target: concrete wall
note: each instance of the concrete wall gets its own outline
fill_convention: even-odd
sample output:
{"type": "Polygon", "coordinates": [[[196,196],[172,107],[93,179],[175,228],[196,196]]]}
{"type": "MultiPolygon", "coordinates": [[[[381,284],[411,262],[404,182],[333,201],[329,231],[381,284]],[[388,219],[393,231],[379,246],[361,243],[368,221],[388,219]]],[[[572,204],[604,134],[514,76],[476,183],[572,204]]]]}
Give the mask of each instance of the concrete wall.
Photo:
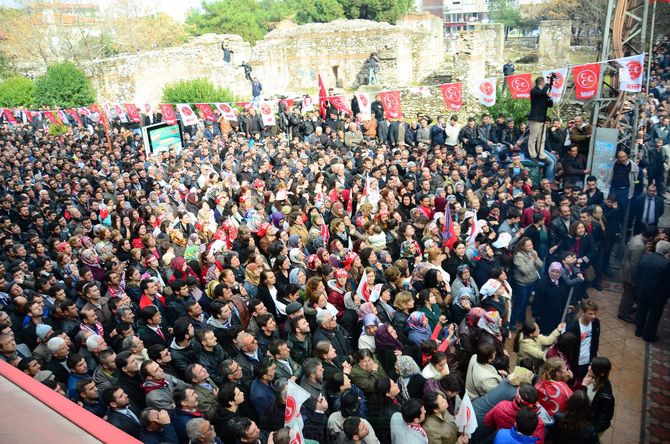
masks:
{"type": "Polygon", "coordinates": [[[237,35],[220,35],[208,34],[190,40],[188,44],[157,50],[99,60],[83,66],[85,72],[92,80],[100,101],[132,101],[139,104],[149,103],[154,104],[161,102],[162,88],[167,84],[182,80],[187,80],[205,77],[211,80],[215,85],[228,87],[238,95],[249,95],[249,84],[244,78],[243,70],[236,67],[243,61],[250,58],[250,45],[237,35]],[[234,52],[232,66],[224,66],[221,45],[224,41],[234,52]]]}
{"type": "Polygon", "coordinates": [[[564,66],[570,54],[570,45],[572,34],[572,22],[568,20],[549,20],[540,22],[540,28],[538,48],[539,52],[539,64],[548,68],[552,68],[556,66],[564,66]]]}
{"type": "Polygon", "coordinates": [[[362,20],[340,20],[325,24],[296,25],[291,23],[282,23],[252,48],[238,36],[210,34],[193,39],[184,45],[96,61],[84,67],[99,92],[101,101],[132,100],[138,103],[159,103],[164,84],[184,79],[209,78],[216,86],[226,86],[241,97],[250,98],[250,86],[238,64],[248,60],[253,68],[253,75],[262,82],[264,96],[317,91],[317,74],[321,74],[326,87],[336,87],[353,90],[367,81],[366,61],[371,52],[377,52],[381,61],[380,84],[386,87],[404,86],[419,82],[441,66],[444,59],[444,43],[442,35],[442,20],[427,13],[406,16],[395,25],[362,20]],[[223,41],[234,51],[232,66],[224,66],[221,47],[223,41]]]}

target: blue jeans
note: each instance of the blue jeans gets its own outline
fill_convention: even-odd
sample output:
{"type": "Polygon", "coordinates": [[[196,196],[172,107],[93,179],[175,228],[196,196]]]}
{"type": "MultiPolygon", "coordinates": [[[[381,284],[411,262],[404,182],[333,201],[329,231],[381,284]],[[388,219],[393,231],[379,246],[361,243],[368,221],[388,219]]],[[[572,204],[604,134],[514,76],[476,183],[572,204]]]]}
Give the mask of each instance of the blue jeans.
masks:
{"type": "Polygon", "coordinates": [[[546,159],[542,160],[545,164],[545,176],[548,180],[553,181],[555,177],[556,164],[557,160],[556,156],[549,152],[545,151],[546,159]]]}
{"type": "Polygon", "coordinates": [[[515,284],[513,289],[512,300],[512,310],[509,322],[510,326],[515,326],[517,321],[518,322],[524,323],[526,319],[526,311],[530,295],[534,291],[535,283],[528,285],[515,284]]]}
{"type": "Polygon", "coordinates": [[[261,109],[260,108],[260,96],[253,96],[251,102],[250,101],[251,106],[257,110],[261,109]]]}
{"type": "Polygon", "coordinates": [[[621,214],[625,214],[628,206],[629,201],[628,197],[629,193],[629,188],[627,187],[625,188],[611,188],[610,191],[615,193],[618,207],[621,212],[621,214]]]}

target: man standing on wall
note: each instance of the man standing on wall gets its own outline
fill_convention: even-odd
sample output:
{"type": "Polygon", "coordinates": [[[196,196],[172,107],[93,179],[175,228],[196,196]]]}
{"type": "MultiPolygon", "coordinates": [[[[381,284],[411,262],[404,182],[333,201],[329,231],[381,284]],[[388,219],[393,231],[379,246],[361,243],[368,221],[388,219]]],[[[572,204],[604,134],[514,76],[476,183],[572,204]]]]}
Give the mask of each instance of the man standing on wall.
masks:
{"type": "Polygon", "coordinates": [[[531,158],[547,159],[544,153],[544,148],[546,136],[544,129],[548,108],[554,105],[549,95],[553,81],[553,77],[550,78],[550,82],[548,85],[543,77],[538,77],[535,81],[535,87],[530,91],[531,107],[528,120],[529,120],[530,132],[528,143],[528,151],[531,158]]]}
{"type": "MultiPolygon", "coordinates": [[[[515,73],[515,66],[510,59],[507,63],[503,65],[503,75],[504,77],[512,75],[515,73]]],[[[505,81],[503,81],[503,92],[505,91],[506,87],[507,86],[505,81]]]]}

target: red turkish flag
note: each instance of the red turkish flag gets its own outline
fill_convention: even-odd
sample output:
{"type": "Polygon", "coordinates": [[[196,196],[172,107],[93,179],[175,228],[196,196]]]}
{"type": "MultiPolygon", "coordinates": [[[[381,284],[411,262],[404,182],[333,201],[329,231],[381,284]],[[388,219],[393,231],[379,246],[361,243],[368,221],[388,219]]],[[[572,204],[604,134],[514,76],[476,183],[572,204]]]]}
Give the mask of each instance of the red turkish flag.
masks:
{"type": "Polygon", "coordinates": [[[9,108],[5,108],[4,110],[4,114],[7,121],[11,124],[15,124],[18,122],[17,121],[12,112],[9,108]]]}
{"type": "Polygon", "coordinates": [[[128,116],[132,122],[137,123],[141,123],[141,117],[135,105],[130,103],[125,103],[124,106],[128,115],[128,116]]]}
{"type": "Polygon", "coordinates": [[[73,117],[79,126],[83,126],[83,122],[80,117],[77,111],[73,108],[68,108],[70,109],[66,109],[66,111],[69,115],[73,117]]]}
{"type": "Polygon", "coordinates": [[[57,116],[52,112],[50,111],[45,111],[44,114],[45,117],[50,121],[55,124],[60,125],[61,123],[57,116]]]}
{"type": "Polygon", "coordinates": [[[322,118],[326,117],[327,108],[326,104],[327,100],[327,95],[325,87],[320,74],[318,75],[319,99],[319,113],[322,118]]]}
{"type": "Polygon", "coordinates": [[[511,94],[512,99],[530,99],[530,92],[532,88],[532,78],[530,73],[525,74],[520,74],[508,76],[505,78],[511,94]]]}
{"type": "Polygon", "coordinates": [[[600,63],[593,63],[591,64],[581,65],[573,68],[573,78],[575,86],[575,94],[577,100],[588,100],[594,98],[597,91],[600,72],[600,63]]]}
{"type": "Polygon", "coordinates": [[[392,91],[383,91],[379,93],[379,95],[385,111],[385,116],[390,119],[397,119],[402,117],[402,107],[400,95],[400,90],[394,90],[392,91]]]}
{"type": "Polygon", "coordinates": [[[163,119],[167,124],[172,125],[176,124],[177,121],[176,118],[175,112],[171,104],[161,104],[159,105],[163,118],[163,119]]]}
{"type": "Polygon", "coordinates": [[[92,113],[96,113],[99,114],[100,118],[100,122],[106,127],[108,124],[108,119],[103,107],[96,105],[98,104],[94,104],[89,107],[89,108],[92,113]]]}
{"type": "Polygon", "coordinates": [[[331,96],[327,98],[331,105],[332,105],[340,112],[345,112],[346,114],[353,115],[353,113],[347,104],[343,96],[331,96]]]}
{"type": "Polygon", "coordinates": [[[462,105],[462,83],[452,83],[444,84],[440,85],[441,92],[447,109],[452,111],[456,111],[460,109],[462,105]]]}
{"type": "Polygon", "coordinates": [[[209,104],[204,104],[200,103],[202,104],[195,104],[196,108],[200,111],[202,115],[205,120],[216,121],[216,119],[209,104]]]}

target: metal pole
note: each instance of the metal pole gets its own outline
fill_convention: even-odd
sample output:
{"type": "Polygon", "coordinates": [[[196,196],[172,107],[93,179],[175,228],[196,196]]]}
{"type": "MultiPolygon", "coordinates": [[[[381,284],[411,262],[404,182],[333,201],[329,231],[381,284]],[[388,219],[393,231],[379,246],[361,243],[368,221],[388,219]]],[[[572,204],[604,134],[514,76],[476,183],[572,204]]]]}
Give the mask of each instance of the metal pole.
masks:
{"type": "MultiPolygon", "coordinates": [[[[643,94],[640,92],[636,97],[635,105],[633,109],[634,115],[631,131],[632,131],[631,138],[631,152],[633,156],[637,156],[637,134],[639,122],[639,113],[641,104],[640,97],[643,94]]],[[[648,16],[648,11],[649,1],[644,0],[643,12],[640,37],[640,51],[643,52],[646,45],[646,32],[648,16]]],[[[651,61],[651,52],[647,56],[651,61]]],[[[655,0],[654,6],[655,8],[656,1],[655,0]]]]}
{"type": "MultiPolygon", "coordinates": [[[[600,60],[609,60],[610,50],[610,44],[611,36],[610,36],[612,16],[616,4],[616,0],[608,0],[607,12],[605,22],[605,27],[603,35],[603,39],[600,56],[600,60]]],[[[595,129],[597,126],[601,105],[599,100],[595,100],[591,121],[592,129],[592,135],[589,145],[588,162],[587,160],[588,169],[592,169],[593,158],[593,154],[595,143],[595,129]]],[[[605,66],[601,66],[598,82],[598,88],[596,94],[596,98],[601,98],[603,83],[603,79],[607,65],[608,64],[602,64],[605,66]]]]}
{"type": "Polygon", "coordinates": [[[648,97],[649,91],[651,73],[652,54],[654,39],[654,33],[656,14],[656,5],[659,1],[654,1],[653,6],[651,27],[649,43],[649,49],[647,55],[647,76],[645,92],[648,97]]]}

